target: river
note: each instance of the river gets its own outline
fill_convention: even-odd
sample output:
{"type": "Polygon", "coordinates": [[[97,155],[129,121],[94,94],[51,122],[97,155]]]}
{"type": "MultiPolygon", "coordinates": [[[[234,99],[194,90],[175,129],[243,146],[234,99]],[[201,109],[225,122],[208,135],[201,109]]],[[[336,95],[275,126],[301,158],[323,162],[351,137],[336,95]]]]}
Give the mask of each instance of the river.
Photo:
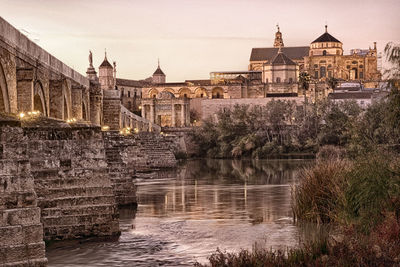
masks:
{"type": "Polygon", "coordinates": [[[137,193],[139,204],[137,210],[126,208],[120,210],[120,225],[122,233],[118,240],[105,242],[60,242],[49,247],[46,252],[50,266],[190,266],[197,261],[203,263],[207,262],[207,257],[218,248],[232,252],[242,249],[252,249],[255,245],[274,249],[297,246],[304,233],[293,222],[291,207],[291,186],[295,184],[299,170],[313,161],[302,160],[190,160],[182,163],[176,171],[161,171],[154,177],[149,176],[137,180],[138,189],[137,193]]]}

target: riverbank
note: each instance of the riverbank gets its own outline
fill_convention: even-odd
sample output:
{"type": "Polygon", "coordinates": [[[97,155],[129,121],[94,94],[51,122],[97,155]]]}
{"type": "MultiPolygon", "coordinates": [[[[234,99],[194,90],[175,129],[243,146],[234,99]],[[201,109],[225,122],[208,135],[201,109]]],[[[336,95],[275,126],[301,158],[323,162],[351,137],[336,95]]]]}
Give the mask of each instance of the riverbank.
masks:
{"type": "MultiPolygon", "coordinates": [[[[221,266],[396,266],[400,265],[400,166],[399,153],[385,151],[367,153],[359,156],[354,160],[342,160],[333,158],[317,161],[316,165],[303,170],[300,174],[298,184],[292,189],[293,207],[293,212],[298,222],[308,221],[321,225],[330,225],[334,232],[330,232],[327,237],[309,241],[297,248],[282,250],[273,250],[262,248],[255,248],[251,251],[246,249],[238,253],[229,253],[221,251],[217,251],[209,257],[209,264],[214,267],[221,266]]],[[[209,266],[199,264],[196,266],[209,266]]]]}

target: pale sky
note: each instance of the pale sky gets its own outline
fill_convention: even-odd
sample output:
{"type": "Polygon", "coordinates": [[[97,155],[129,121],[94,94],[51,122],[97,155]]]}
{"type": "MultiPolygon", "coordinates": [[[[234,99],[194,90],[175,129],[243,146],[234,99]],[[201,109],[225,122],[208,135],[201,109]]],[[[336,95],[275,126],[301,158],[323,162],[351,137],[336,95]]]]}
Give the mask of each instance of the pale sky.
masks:
{"type": "Polygon", "coordinates": [[[184,0],[63,0],[0,0],[0,16],[6,20],[50,53],[84,75],[88,66],[88,51],[92,49],[95,67],[99,66],[104,58],[104,49],[106,48],[109,61],[117,61],[117,74],[118,78],[143,79],[151,76],[157,66],[157,58],[160,58],[161,67],[170,82],[188,79],[208,79],[210,71],[236,71],[247,70],[252,47],[272,47],[277,23],[279,23],[283,37],[285,46],[303,46],[308,45],[324,32],[324,24],[328,22],[328,31],[343,43],[346,54],[352,48],[367,48],[377,41],[379,50],[383,50],[385,44],[390,41],[400,43],[400,0],[338,0],[334,1],[316,0],[184,0]]]}

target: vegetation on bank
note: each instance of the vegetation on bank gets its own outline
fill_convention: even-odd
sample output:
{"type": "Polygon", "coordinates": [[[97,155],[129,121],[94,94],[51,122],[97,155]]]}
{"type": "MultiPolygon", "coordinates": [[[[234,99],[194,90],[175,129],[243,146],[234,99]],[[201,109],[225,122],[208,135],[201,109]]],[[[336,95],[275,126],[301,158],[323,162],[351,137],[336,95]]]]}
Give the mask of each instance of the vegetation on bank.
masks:
{"type": "Polygon", "coordinates": [[[316,104],[308,105],[305,113],[303,106],[297,106],[294,101],[271,100],[266,106],[237,105],[231,110],[221,110],[216,115],[217,120],[209,119],[193,133],[193,139],[199,146],[201,156],[216,158],[248,157],[257,158],[265,158],[288,154],[316,154],[320,147],[326,145],[333,145],[346,146],[351,140],[351,134],[355,131],[356,124],[362,117],[362,111],[355,102],[334,103],[327,101],[316,104]]]}

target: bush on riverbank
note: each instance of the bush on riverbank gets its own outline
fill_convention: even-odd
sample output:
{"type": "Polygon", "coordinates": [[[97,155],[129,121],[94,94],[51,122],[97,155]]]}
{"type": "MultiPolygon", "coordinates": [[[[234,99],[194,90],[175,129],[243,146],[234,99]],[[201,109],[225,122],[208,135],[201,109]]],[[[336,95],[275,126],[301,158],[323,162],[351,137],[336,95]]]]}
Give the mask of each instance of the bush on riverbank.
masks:
{"type": "Polygon", "coordinates": [[[272,100],[265,106],[236,105],[231,109],[218,111],[215,117],[204,121],[202,125],[192,135],[194,141],[200,149],[198,156],[217,158],[234,158],[243,157],[260,158],[281,157],[285,155],[295,155],[316,154],[321,146],[330,145],[343,147],[349,144],[352,139],[352,134],[355,123],[359,118],[362,109],[353,101],[338,103],[326,101],[315,104],[308,105],[304,113],[304,106],[299,106],[293,101],[272,100]]]}
{"type": "Polygon", "coordinates": [[[229,253],[218,250],[209,257],[210,265],[195,264],[195,266],[230,267],[271,266],[400,266],[400,222],[391,214],[382,222],[374,228],[370,235],[363,235],[351,228],[346,229],[342,235],[324,240],[315,241],[307,244],[303,244],[300,248],[296,248],[275,251],[263,249],[243,250],[237,253],[229,253]]]}
{"type": "Polygon", "coordinates": [[[328,223],[333,221],[337,221],[337,214],[341,213],[340,211],[345,205],[345,189],[346,185],[345,172],[349,170],[350,166],[349,162],[341,160],[335,160],[333,161],[324,161],[308,169],[304,169],[299,176],[299,184],[292,188],[293,206],[293,212],[296,219],[300,220],[304,220],[317,223],[328,223]]]}
{"type": "Polygon", "coordinates": [[[380,152],[372,152],[358,157],[352,162],[340,160],[325,160],[310,168],[302,171],[299,176],[299,184],[293,188],[292,192],[293,200],[293,211],[296,218],[300,220],[304,220],[319,223],[328,223],[332,222],[343,225],[352,225],[356,226],[358,230],[367,232],[383,219],[386,213],[394,213],[400,216],[400,162],[398,159],[399,155],[395,153],[382,151],[380,152]]]}

